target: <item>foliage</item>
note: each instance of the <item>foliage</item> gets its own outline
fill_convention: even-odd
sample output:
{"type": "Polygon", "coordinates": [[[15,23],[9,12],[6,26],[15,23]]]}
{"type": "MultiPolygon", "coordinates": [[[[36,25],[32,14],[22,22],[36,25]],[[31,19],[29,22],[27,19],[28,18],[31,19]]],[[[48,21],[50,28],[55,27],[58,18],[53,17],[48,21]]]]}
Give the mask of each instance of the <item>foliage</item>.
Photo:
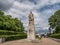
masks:
{"type": "Polygon", "coordinates": [[[0,10],[0,15],[4,15],[4,12],[0,10]]]}
{"type": "Polygon", "coordinates": [[[27,38],[27,34],[23,32],[18,32],[6,30],[0,30],[0,38],[5,38],[5,41],[16,40],[20,39],[24,39],[27,38]]]}
{"type": "Polygon", "coordinates": [[[41,39],[41,36],[40,38],[37,34],[36,37],[35,35],[36,39],[41,39]]]}
{"type": "Polygon", "coordinates": [[[60,39],[60,33],[56,34],[51,34],[50,37],[60,39]]]}
{"type": "Polygon", "coordinates": [[[5,38],[6,41],[13,40],[26,38],[28,36],[22,31],[24,31],[24,27],[22,22],[21,21],[21,20],[16,19],[18,18],[13,18],[9,15],[5,15],[3,11],[0,10],[0,38],[5,38]]]}
{"type": "Polygon", "coordinates": [[[52,29],[55,29],[54,33],[60,33],[60,10],[56,11],[49,19],[49,24],[52,29]]]}
{"type": "Polygon", "coordinates": [[[5,37],[5,41],[9,41],[14,40],[23,39],[27,38],[27,35],[25,34],[19,34],[17,35],[12,35],[14,36],[10,35],[12,36],[5,37]]]}
{"type": "Polygon", "coordinates": [[[22,34],[10,35],[0,35],[0,37],[5,38],[5,41],[8,41],[15,40],[27,38],[27,35],[23,33],[22,34]]]}
{"type": "Polygon", "coordinates": [[[0,35],[11,35],[22,34],[26,34],[23,32],[18,32],[12,31],[4,30],[0,30],[0,35]]]}
{"type": "Polygon", "coordinates": [[[21,20],[16,19],[18,18],[13,18],[9,15],[5,15],[4,12],[0,11],[0,30],[8,30],[20,32],[23,32],[24,29],[23,24],[21,21],[21,20]]]}

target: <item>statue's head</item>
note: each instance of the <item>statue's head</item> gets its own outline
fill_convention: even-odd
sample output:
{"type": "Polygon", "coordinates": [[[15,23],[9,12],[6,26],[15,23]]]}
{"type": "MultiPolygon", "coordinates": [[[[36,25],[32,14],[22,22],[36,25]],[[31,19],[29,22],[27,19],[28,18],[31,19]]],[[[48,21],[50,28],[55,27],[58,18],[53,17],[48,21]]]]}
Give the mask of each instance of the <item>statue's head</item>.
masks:
{"type": "Polygon", "coordinates": [[[32,10],[29,15],[33,16],[32,10]]]}

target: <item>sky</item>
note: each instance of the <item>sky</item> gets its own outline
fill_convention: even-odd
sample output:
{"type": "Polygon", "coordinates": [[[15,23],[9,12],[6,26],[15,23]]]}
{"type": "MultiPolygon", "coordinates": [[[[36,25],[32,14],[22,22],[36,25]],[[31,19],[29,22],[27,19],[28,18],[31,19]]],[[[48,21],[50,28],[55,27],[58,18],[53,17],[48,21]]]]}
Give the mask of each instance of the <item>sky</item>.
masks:
{"type": "Polygon", "coordinates": [[[2,10],[7,14],[11,15],[14,19],[16,16],[18,19],[22,21],[26,31],[27,29],[28,31],[28,16],[31,11],[32,11],[32,13],[34,14],[34,18],[35,22],[34,20],[35,26],[35,30],[37,31],[44,30],[48,30],[49,27],[48,22],[48,18],[52,15],[53,15],[56,10],[60,9],[60,0],[10,0],[12,1],[8,0],[0,0],[0,10],[2,10]]]}

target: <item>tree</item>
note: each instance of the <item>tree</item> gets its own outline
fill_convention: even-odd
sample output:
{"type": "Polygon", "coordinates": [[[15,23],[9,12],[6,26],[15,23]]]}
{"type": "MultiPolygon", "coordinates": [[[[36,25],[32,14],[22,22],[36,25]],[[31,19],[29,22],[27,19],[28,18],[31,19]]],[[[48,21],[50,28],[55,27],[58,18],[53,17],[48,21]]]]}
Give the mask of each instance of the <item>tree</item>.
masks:
{"type": "Polygon", "coordinates": [[[0,10],[0,15],[4,15],[4,12],[0,10]]]}
{"type": "Polygon", "coordinates": [[[49,19],[49,24],[52,29],[55,29],[55,33],[59,33],[60,31],[60,10],[56,11],[49,19]]]}
{"type": "Polygon", "coordinates": [[[5,15],[4,12],[0,11],[0,29],[3,30],[7,30],[18,31],[23,32],[24,28],[23,23],[22,24],[21,20],[16,19],[18,18],[13,18],[9,15],[5,15]]]}

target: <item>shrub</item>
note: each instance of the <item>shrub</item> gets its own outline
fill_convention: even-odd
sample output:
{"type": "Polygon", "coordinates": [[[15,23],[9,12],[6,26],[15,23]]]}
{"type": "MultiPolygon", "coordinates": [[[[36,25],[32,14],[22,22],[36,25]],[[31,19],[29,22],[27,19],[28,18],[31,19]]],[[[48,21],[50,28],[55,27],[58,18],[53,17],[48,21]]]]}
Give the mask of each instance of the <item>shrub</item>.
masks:
{"type": "Polygon", "coordinates": [[[60,39],[60,33],[58,34],[51,34],[50,37],[60,39]]]}
{"type": "Polygon", "coordinates": [[[18,34],[16,35],[0,35],[0,38],[5,38],[5,41],[9,41],[14,40],[23,39],[27,38],[27,35],[25,34],[18,34]]]}
{"type": "Polygon", "coordinates": [[[17,32],[5,30],[0,30],[0,35],[11,35],[20,34],[24,34],[24,32],[17,32]]]}
{"type": "Polygon", "coordinates": [[[5,41],[15,40],[19,39],[23,39],[27,37],[27,35],[23,32],[17,32],[5,30],[0,30],[0,38],[5,38],[5,41]]]}
{"type": "Polygon", "coordinates": [[[25,34],[21,35],[17,35],[5,37],[5,41],[9,41],[14,40],[23,39],[27,38],[27,35],[25,34]]]}

